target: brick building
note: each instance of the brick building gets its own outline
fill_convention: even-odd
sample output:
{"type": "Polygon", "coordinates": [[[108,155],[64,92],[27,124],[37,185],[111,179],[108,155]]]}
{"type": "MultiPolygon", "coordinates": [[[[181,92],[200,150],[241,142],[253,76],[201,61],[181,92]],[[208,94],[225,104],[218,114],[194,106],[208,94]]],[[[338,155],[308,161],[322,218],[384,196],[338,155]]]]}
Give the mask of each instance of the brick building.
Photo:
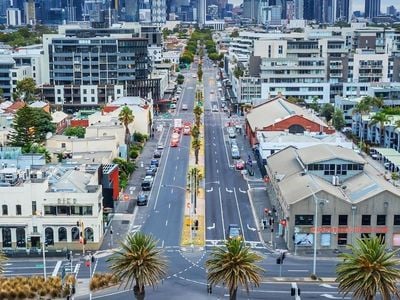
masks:
{"type": "Polygon", "coordinates": [[[251,145],[258,144],[256,131],[287,131],[294,134],[307,132],[314,132],[330,134],[334,133],[335,129],[329,126],[310,110],[288,102],[281,94],[264,103],[254,107],[246,116],[246,134],[251,145]]]}

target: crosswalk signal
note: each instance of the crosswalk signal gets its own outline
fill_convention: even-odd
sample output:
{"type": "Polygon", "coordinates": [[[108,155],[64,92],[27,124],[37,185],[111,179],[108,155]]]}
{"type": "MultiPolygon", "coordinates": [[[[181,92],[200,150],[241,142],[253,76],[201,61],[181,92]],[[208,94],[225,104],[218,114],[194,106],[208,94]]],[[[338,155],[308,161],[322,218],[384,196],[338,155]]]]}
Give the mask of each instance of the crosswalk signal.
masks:
{"type": "Polygon", "coordinates": [[[91,262],[94,263],[95,261],[95,257],[93,256],[91,256],[91,262]]]}
{"type": "Polygon", "coordinates": [[[198,230],[199,225],[199,221],[197,220],[194,221],[194,226],[195,230],[198,230]]]}

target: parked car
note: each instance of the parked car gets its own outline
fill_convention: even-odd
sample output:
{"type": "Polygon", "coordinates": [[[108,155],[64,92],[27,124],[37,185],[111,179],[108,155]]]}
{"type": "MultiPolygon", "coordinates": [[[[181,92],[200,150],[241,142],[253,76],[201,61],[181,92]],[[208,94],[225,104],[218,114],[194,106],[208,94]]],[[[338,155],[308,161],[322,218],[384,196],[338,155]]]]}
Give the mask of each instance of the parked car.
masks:
{"type": "Polygon", "coordinates": [[[231,147],[235,147],[234,146],[238,147],[237,140],[234,138],[233,137],[230,141],[231,147]]]}
{"type": "Polygon", "coordinates": [[[144,193],[140,193],[137,197],[137,206],[146,206],[148,202],[148,195],[144,193]]]}
{"type": "Polygon", "coordinates": [[[153,177],[151,176],[145,176],[145,177],[142,182],[141,185],[142,191],[151,190],[153,182],[153,177]]]}
{"type": "Polygon", "coordinates": [[[237,160],[235,166],[236,170],[243,170],[245,166],[245,162],[242,160],[237,160]]]}
{"type": "Polygon", "coordinates": [[[226,106],[225,102],[222,102],[221,104],[221,108],[224,108],[226,106]]]}
{"type": "Polygon", "coordinates": [[[182,104],[182,110],[188,110],[188,105],[186,104],[182,104]]]}
{"type": "Polygon", "coordinates": [[[162,143],[158,143],[157,146],[157,150],[163,150],[164,149],[164,145],[162,143]]]}
{"type": "Polygon", "coordinates": [[[156,150],[155,152],[154,150],[153,158],[161,158],[161,151],[156,150]]]}
{"type": "Polygon", "coordinates": [[[241,158],[239,150],[237,147],[232,147],[231,152],[231,157],[234,159],[239,159],[241,158]]]}
{"type": "Polygon", "coordinates": [[[176,109],[176,104],[172,103],[170,106],[171,109],[176,109]]]}
{"type": "Polygon", "coordinates": [[[150,163],[150,165],[153,165],[157,167],[158,169],[159,165],[159,160],[157,159],[152,159],[150,163]]]}
{"type": "Polygon", "coordinates": [[[230,224],[228,228],[227,238],[228,240],[233,239],[242,239],[242,235],[240,227],[236,224],[230,224]]]}
{"type": "Polygon", "coordinates": [[[150,176],[154,177],[156,175],[157,169],[158,168],[154,168],[148,167],[146,170],[145,174],[146,176],[150,176]]]}
{"type": "Polygon", "coordinates": [[[191,128],[188,126],[184,126],[183,129],[183,135],[190,135],[191,131],[191,128]]]}

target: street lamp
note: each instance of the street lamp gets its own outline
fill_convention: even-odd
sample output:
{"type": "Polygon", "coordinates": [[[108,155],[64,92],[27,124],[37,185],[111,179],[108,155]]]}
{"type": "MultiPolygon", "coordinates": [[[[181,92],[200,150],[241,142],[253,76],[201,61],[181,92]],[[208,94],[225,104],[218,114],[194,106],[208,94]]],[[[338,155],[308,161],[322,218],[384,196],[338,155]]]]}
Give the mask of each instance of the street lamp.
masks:
{"type": "Polygon", "coordinates": [[[45,282],[47,280],[46,265],[45,248],[45,242],[46,244],[45,237],[45,229],[43,225],[42,227],[42,233],[43,231],[42,237],[43,235],[42,248],[43,264],[43,270],[44,278],[45,282]]]}

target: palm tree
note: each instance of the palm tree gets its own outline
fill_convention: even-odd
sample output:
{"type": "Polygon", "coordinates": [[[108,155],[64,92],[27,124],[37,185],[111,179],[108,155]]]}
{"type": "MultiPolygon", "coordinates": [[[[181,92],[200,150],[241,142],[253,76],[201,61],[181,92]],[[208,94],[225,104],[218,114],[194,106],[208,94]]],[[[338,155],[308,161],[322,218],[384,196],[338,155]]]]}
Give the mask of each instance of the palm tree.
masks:
{"type": "Polygon", "coordinates": [[[125,142],[128,147],[129,147],[131,141],[131,137],[129,128],[128,125],[134,122],[134,116],[131,109],[127,106],[125,105],[122,109],[119,114],[119,121],[124,125],[125,129],[125,142]]]}
{"type": "Polygon", "coordinates": [[[377,113],[371,117],[370,125],[374,125],[379,123],[380,129],[380,135],[379,144],[385,143],[384,142],[384,136],[385,128],[385,124],[390,121],[388,115],[382,112],[379,112],[377,113]]]}
{"type": "Polygon", "coordinates": [[[265,270],[255,264],[263,259],[257,254],[251,251],[250,248],[245,246],[243,241],[239,239],[231,239],[226,242],[225,247],[217,247],[212,250],[210,257],[206,262],[206,266],[208,269],[208,282],[212,285],[222,283],[228,287],[231,300],[236,300],[238,287],[243,286],[249,293],[250,286],[253,285],[257,288],[261,281],[261,273],[265,270]]]}
{"type": "Polygon", "coordinates": [[[198,128],[200,128],[201,115],[203,112],[202,108],[198,105],[194,107],[193,111],[195,118],[195,123],[198,128]]]}
{"type": "Polygon", "coordinates": [[[196,165],[198,164],[199,150],[200,152],[201,143],[199,139],[197,138],[196,138],[192,140],[192,147],[194,151],[195,157],[195,163],[196,165]]]}
{"type": "Polygon", "coordinates": [[[397,300],[400,296],[400,293],[396,285],[400,277],[400,270],[395,267],[399,264],[399,260],[394,257],[397,253],[397,250],[388,252],[385,249],[385,245],[380,238],[376,237],[368,239],[358,239],[355,245],[348,245],[352,253],[344,253],[339,256],[343,259],[338,265],[336,269],[338,286],[340,292],[346,295],[352,291],[354,299],[363,299],[370,300],[374,299],[378,291],[381,293],[383,300],[390,300],[392,295],[396,296],[397,300]]]}
{"type": "Polygon", "coordinates": [[[360,114],[361,116],[360,120],[361,124],[360,135],[360,148],[362,151],[363,147],[363,143],[364,129],[362,117],[363,115],[367,115],[371,111],[371,107],[370,102],[371,104],[370,98],[372,97],[364,97],[354,108],[352,112],[354,113],[352,114],[360,114]]]}
{"type": "Polygon", "coordinates": [[[364,96],[361,101],[363,101],[369,105],[371,107],[382,108],[384,106],[384,102],[383,98],[379,97],[364,96]]]}
{"type": "Polygon", "coordinates": [[[125,288],[129,285],[131,289],[134,285],[134,292],[137,299],[144,299],[145,293],[145,285],[150,285],[154,287],[160,279],[166,275],[167,264],[162,254],[161,250],[157,248],[157,241],[150,236],[139,232],[135,234],[129,234],[124,242],[121,243],[121,250],[117,250],[109,260],[112,263],[110,267],[114,276],[120,279],[121,281],[126,280],[125,288]]]}

